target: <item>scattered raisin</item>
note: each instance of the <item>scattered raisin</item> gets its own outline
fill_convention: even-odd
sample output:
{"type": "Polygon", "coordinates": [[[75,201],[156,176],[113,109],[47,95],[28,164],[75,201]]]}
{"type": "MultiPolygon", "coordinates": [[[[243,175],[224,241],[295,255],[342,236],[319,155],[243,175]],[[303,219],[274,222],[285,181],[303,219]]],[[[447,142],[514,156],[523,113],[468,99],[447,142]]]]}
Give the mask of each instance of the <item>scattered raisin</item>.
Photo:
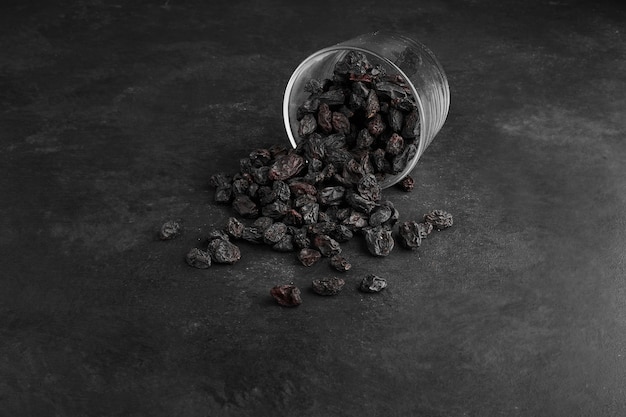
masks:
{"type": "Polygon", "coordinates": [[[158,235],[159,239],[164,240],[170,240],[175,238],[180,235],[182,229],[180,224],[175,221],[166,221],[161,227],[158,235]]]}
{"type": "Polygon", "coordinates": [[[331,257],[340,254],[342,250],[338,242],[329,236],[322,234],[318,234],[313,237],[312,242],[312,246],[316,249],[325,257],[331,257]]]}
{"type": "Polygon", "coordinates": [[[406,192],[411,192],[414,188],[414,180],[411,176],[407,176],[402,179],[398,184],[398,188],[406,192]]]}
{"type": "Polygon", "coordinates": [[[335,277],[329,277],[325,278],[314,279],[312,282],[312,288],[314,292],[320,295],[326,296],[335,295],[339,293],[345,284],[345,280],[335,277]]]}
{"type": "Polygon", "coordinates": [[[389,228],[382,226],[375,227],[372,227],[365,229],[365,237],[366,245],[370,253],[376,256],[388,256],[394,247],[394,240],[392,236],[392,232],[389,228]]]}
{"type": "Polygon", "coordinates": [[[417,222],[413,221],[407,221],[399,224],[398,235],[400,244],[404,247],[410,249],[415,250],[421,245],[422,235],[420,232],[420,229],[417,222]]]}
{"type": "Polygon", "coordinates": [[[185,259],[188,265],[200,269],[208,269],[211,265],[211,257],[208,252],[197,248],[192,248],[186,255],[185,259]]]}
{"type": "Polygon", "coordinates": [[[359,289],[364,292],[371,293],[375,293],[381,291],[387,287],[387,282],[385,279],[373,274],[370,274],[363,278],[360,284],[359,289]]]}
{"type": "Polygon", "coordinates": [[[331,256],[330,262],[331,266],[335,269],[340,272],[345,272],[351,269],[351,265],[347,259],[340,255],[336,255],[332,257],[331,256]]]}
{"type": "Polygon", "coordinates": [[[452,226],[453,224],[453,218],[451,214],[443,210],[434,210],[424,215],[424,222],[432,224],[435,229],[442,230],[452,226]]]}
{"type": "Polygon", "coordinates": [[[230,217],[227,221],[225,228],[225,232],[231,237],[235,239],[241,239],[245,228],[244,224],[235,217],[230,217]]]}
{"type": "Polygon", "coordinates": [[[234,244],[227,240],[218,238],[212,240],[209,242],[207,251],[209,254],[213,262],[227,264],[232,264],[238,261],[241,257],[240,249],[234,244]]]}
{"type": "Polygon", "coordinates": [[[301,263],[305,266],[310,267],[321,259],[322,255],[319,251],[311,248],[302,248],[298,254],[298,258],[301,263]]]}
{"type": "Polygon", "coordinates": [[[296,307],[302,303],[301,292],[299,288],[292,284],[287,284],[283,285],[279,285],[271,288],[270,293],[271,295],[279,305],[287,307],[296,307]]]}

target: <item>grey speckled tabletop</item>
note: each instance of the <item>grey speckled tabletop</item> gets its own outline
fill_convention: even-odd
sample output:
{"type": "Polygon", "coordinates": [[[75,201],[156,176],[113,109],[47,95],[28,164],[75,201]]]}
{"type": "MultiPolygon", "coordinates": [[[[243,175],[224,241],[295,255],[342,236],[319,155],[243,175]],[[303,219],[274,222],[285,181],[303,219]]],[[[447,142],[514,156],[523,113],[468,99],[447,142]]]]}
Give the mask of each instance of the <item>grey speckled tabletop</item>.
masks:
{"type": "Polygon", "coordinates": [[[626,416],[626,213],[626,117],[626,9],[617,1],[462,1],[458,0],[327,2],[245,2],[64,0],[56,4],[29,0],[4,2],[0,9],[0,346],[0,414],[10,416],[212,416],[446,416],[626,416]],[[454,214],[454,227],[431,235],[416,252],[396,248],[388,258],[371,257],[357,238],[343,246],[354,267],[343,276],[347,287],[336,297],[320,297],[310,291],[310,280],[334,274],[326,262],[303,268],[293,255],[242,243],[240,262],[198,270],[185,265],[184,255],[233,214],[229,207],[215,204],[208,178],[217,171],[237,171],[239,159],[257,147],[287,142],[282,120],[282,95],[290,74],[303,58],[321,48],[376,29],[393,29],[413,37],[433,49],[448,75],[452,101],[447,121],[414,170],[415,191],[384,190],[404,219],[415,219],[434,208],[454,214]],[[301,287],[303,303],[296,309],[280,308],[269,296],[271,286],[290,281],[301,287]],[[386,277],[390,286],[379,294],[362,294],[355,287],[368,272],[386,277]],[[166,243],[155,238],[162,222],[179,219],[185,233],[166,243]]]}

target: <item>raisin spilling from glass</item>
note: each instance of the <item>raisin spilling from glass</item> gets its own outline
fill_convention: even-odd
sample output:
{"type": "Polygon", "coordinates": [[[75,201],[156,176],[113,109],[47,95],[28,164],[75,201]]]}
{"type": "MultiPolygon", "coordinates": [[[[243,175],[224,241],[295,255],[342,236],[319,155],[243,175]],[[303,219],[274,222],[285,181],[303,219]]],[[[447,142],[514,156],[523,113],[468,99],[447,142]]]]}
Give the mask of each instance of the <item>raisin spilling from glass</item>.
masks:
{"type": "MultiPolygon", "coordinates": [[[[433,210],[418,220],[400,221],[400,214],[392,202],[384,198],[381,183],[387,176],[400,174],[416,156],[420,138],[420,114],[408,82],[399,74],[388,74],[384,67],[371,63],[362,52],[349,51],[336,64],[328,79],[310,79],[303,88],[308,95],[297,109],[299,143],[294,150],[278,145],[255,149],[239,160],[239,170],[236,174],[216,173],[210,177],[209,183],[214,189],[213,198],[216,203],[230,205],[235,215],[228,218],[222,229],[211,231],[208,235],[206,248],[192,248],[184,258],[191,267],[205,269],[214,264],[233,264],[240,260],[241,252],[235,241],[268,246],[274,251],[292,253],[300,264],[309,268],[324,260],[336,271],[345,273],[353,267],[346,258],[341,245],[357,236],[362,239],[369,253],[377,257],[388,257],[396,246],[416,251],[434,229],[443,230],[453,225],[452,215],[442,210],[433,210]]],[[[293,307],[302,304],[300,289],[292,283],[271,287],[270,294],[279,305],[293,307]]],[[[332,277],[313,279],[312,291],[321,295],[335,295],[346,285],[346,279],[332,277]]],[[[387,287],[387,280],[369,273],[358,284],[359,290],[369,293],[379,292],[387,287]]],[[[168,240],[180,235],[181,227],[176,222],[166,222],[159,230],[159,239],[168,240]]],[[[406,174],[396,187],[407,192],[415,188],[415,180],[406,174]]]]}

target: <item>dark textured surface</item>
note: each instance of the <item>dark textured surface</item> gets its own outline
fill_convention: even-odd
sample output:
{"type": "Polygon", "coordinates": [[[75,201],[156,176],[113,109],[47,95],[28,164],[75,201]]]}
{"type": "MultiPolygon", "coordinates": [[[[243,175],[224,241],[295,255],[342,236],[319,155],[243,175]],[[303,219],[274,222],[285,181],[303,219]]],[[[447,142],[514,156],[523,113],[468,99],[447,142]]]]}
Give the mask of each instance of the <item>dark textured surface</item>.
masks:
{"type": "Polygon", "coordinates": [[[402,1],[345,3],[321,1],[299,5],[286,1],[250,2],[106,1],[61,1],[56,5],[34,0],[6,2],[0,8],[0,245],[0,414],[8,416],[609,416],[626,416],[625,166],[626,50],[624,6],[606,1],[402,1]],[[429,237],[416,253],[398,248],[387,258],[372,258],[358,239],[344,249],[352,264],[343,291],[335,297],[319,297],[310,291],[310,280],[336,273],[325,262],[306,269],[291,255],[243,244],[241,262],[198,270],[185,265],[184,256],[212,227],[221,227],[231,211],[213,204],[207,177],[219,170],[236,171],[238,159],[257,146],[287,142],[281,119],[282,92],[293,68],[311,52],[362,32],[384,28],[400,30],[428,45],[442,61],[451,85],[452,103],[447,123],[415,169],[415,192],[385,191],[406,221],[437,207],[455,214],[455,226],[429,237]],[[294,310],[277,306],[268,293],[272,286],[293,281],[303,289],[303,304],[294,310]],[[385,277],[390,286],[380,294],[362,294],[355,289],[368,272],[385,277]],[[161,224],[171,218],[183,222],[184,236],[165,243],[156,238],[161,224]]]}

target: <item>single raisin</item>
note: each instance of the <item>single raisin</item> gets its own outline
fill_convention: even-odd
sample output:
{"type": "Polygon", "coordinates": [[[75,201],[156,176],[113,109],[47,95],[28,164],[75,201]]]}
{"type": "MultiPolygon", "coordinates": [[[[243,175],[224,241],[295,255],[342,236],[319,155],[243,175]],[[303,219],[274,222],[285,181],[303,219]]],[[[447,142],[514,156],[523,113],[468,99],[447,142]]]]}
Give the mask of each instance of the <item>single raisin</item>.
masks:
{"type": "Polygon", "coordinates": [[[418,248],[421,244],[422,239],[419,228],[418,223],[414,221],[407,221],[400,224],[398,230],[398,235],[400,244],[404,247],[410,249],[414,250],[418,248]]]}
{"type": "Polygon", "coordinates": [[[170,240],[175,238],[180,235],[182,229],[180,224],[175,221],[167,221],[162,225],[158,234],[159,239],[164,240],[170,240]]]}
{"type": "Polygon", "coordinates": [[[364,292],[371,293],[376,293],[381,291],[387,287],[387,282],[385,279],[373,274],[370,274],[363,278],[360,284],[359,289],[364,292]]]}
{"type": "Polygon", "coordinates": [[[312,282],[312,288],[314,292],[320,295],[327,296],[335,295],[339,293],[345,284],[345,280],[335,277],[329,277],[325,278],[314,279],[312,282]]]}
{"type": "Polygon", "coordinates": [[[313,237],[312,242],[312,246],[318,250],[324,257],[331,257],[340,254],[342,250],[338,242],[329,236],[324,234],[318,234],[313,237]]]}
{"type": "Polygon", "coordinates": [[[279,285],[274,287],[270,289],[270,294],[279,305],[287,307],[296,307],[302,303],[301,292],[298,287],[292,284],[287,284],[283,285],[279,285]]]}
{"type": "Polygon", "coordinates": [[[415,182],[413,178],[412,177],[407,175],[407,176],[402,179],[398,184],[398,188],[406,192],[411,192],[414,188],[415,182]]]}
{"type": "Polygon", "coordinates": [[[352,268],[350,267],[352,266],[348,260],[344,257],[340,255],[336,255],[330,258],[330,265],[335,269],[341,272],[345,272],[352,268]]]}
{"type": "Polygon", "coordinates": [[[378,226],[364,229],[366,245],[370,253],[376,256],[388,256],[394,248],[394,240],[392,236],[392,231],[386,227],[382,226],[378,226]]]}
{"type": "Polygon", "coordinates": [[[217,238],[210,241],[208,245],[208,249],[207,251],[210,255],[212,261],[217,263],[228,264],[232,264],[238,261],[241,257],[241,255],[239,247],[227,240],[217,238]]]}
{"type": "Polygon", "coordinates": [[[200,269],[208,269],[211,265],[211,257],[208,252],[197,248],[192,248],[186,255],[185,259],[187,264],[193,267],[200,269]]]}
{"type": "Polygon", "coordinates": [[[287,232],[287,225],[281,222],[275,222],[267,228],[264,232],[264,242],[270,245],[274,245],[283,239],[287,232]]]}
{"type": "Polygon", "coordinates": [[[442,230],[452,226],[453,224],[453,218],[451,214],[443,210],[434,210],[424,215],[424,222],[432,224],[433,227],[439,230],[442,230]]]}
{"type": "Polygon", "coordinates": [[[238,239],[242,237],[245,227],[243,223],[234,217],[229,217],[226,224],[224,229],[227,234],[234,239],[238,239]]]}
{"type": "Polygon", "coordinates": [[[318,250],[310,248],[304,248],[299,251],[298,256],[299,261],[305,266],[309,267],[316,263],[321,259],[322,255],[318,250]]]}

